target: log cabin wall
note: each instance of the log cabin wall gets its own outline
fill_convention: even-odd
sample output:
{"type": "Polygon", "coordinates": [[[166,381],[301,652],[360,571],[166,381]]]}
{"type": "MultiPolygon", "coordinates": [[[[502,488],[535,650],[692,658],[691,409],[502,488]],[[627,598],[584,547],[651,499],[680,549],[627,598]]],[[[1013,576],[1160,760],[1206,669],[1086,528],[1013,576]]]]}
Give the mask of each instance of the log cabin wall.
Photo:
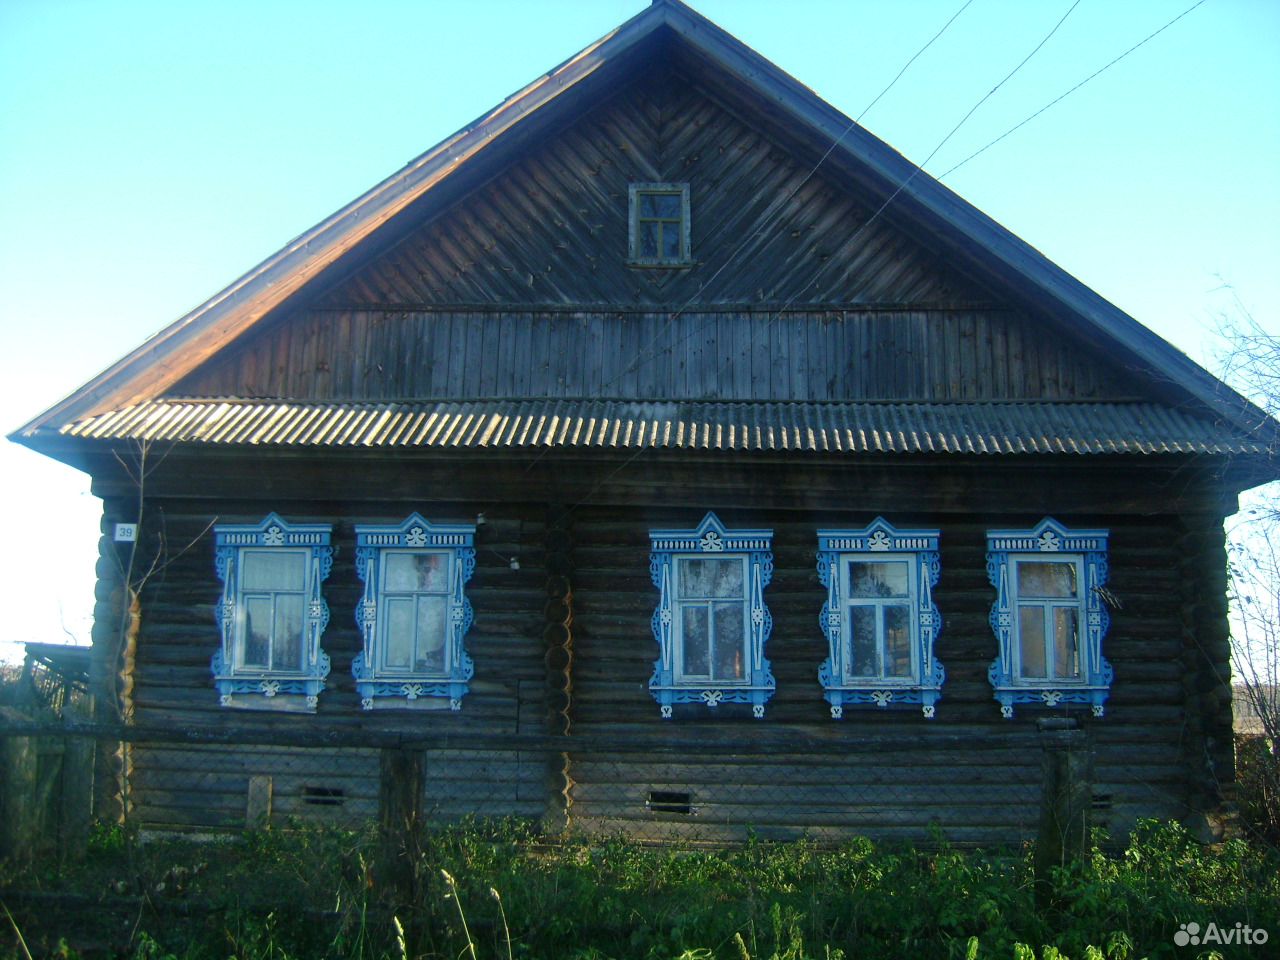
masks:
{"type": "MultiPolygon", "coordinates": [[[[310,470],[258,463],[262,487],[279,495],[248,500],[218,496],[236,488],[209,462],[208,497],[171,496],[193,465],[157,477],[140,543],[157,543],[162,529],[169,561],[143,590],[144,613],[133,680],[137,719],[214,730],[230,724],[341,730],[471,731],[493,736],[494,751],[429,755],[427,809],[443,820],[470,812],[556,818],[566,808],[573,830],[740,840],[748,828],[769,837],[869,835],[886,839],[925,839],[934,824],[956,842],[1006,844],[1034,831],[1040,757],[1034,722],[1046,710],[1020,706],[1013,721],[1002,720],[985,673],[996,652],[988,617],[994,596],[984,568],[986,529],[1030,525],[1048,513],[1067,525],[1110,528],[1110,587],[1123,600],[1103,647],[1117,674],[1105,718],[1084,720],[1097,750],[1095,794],[1100,820],[1122,834],[1139,816],[1182,817],[1206,803],[1198,780],[1203,746],[1223,734],[1201,703],[1213,684],[1184,681],[1184,661],[1194,659],[1210,610],[1173,600],[1212,547],[1187,553],[1187,484],[1166,487],[1140,511],[1131,508],[1149,492],[1106,506],[1103,487],[1158,489],[1136,475],[1058,474],[967,466],[909,471],[812,465],[755,476],[741,463],[718,470],[656,464],[647,495],[633,478],[603,484],[579,465],[550,465],[547,472],[466,466],[407,469],[371,456],[343,498],[309,499],[310,470]],[[436,521],[467,520],[483,509],[476,574],[468,589],[477,619],[467,639],[477,673],[460,712],[363,712],[348,669],[361,644],[353,613],[362,588],[353,568],[353,523],[397,521],[414,509],[436,521]],[[817,619],[824,595],[814,568],[818,527],[864,525],[880,513],[898,525],[941,528],[942,576],[934,595],[944,622],[936,653],[948,672],[936,720],[925,720],[918,710],[846,709],[844,721],[832,721],[816,676],[827,649],[817,619]],[[766,650],[779,685],[762,721],[735,705],[678,708],[675,720],[663,721],[647,687],[657,650],[650,623],[658,596],[649,578],[649,530],[695,524],[711,508],[728,525],[773,528],[775,575],[765,595],[775,626],[766,650]],[[213,609],[221,588],[214,572],[210,522],[254,522],[273,509],[293,522],[332,522],[337,556],[324,590],[332,618],[321,640],[333,667],[316,715],[286,715],[221,709],[210,680],[209,661],[218,643],[213,609]],[[571,753],[555,760],[500,749],[505,734],[545,732],[551,716],[558,731],[615,738],[695,736],[707,745],[695,755],[571,753]],[[442,489],[445,483],[474,492],[475,502],[403,500],[405,488],[442,489]],[[719,756],[716,745],[748,738],[777,740],[767,757],[719,756]],[[787,739],[799,734],[831,745],[822,760],[787,753],[787,739]],[[691,813],[652,808],[653,795],[686,795],[691,813]],[[592,498],[553,483],[559,473],[596,487],[592,498]]],[[[344,819],[374,815],[378,785],[376,750],[302,751],[260,747],[136,747],[133,754],[134,815],[152,828],[195,829],[243,826],[252,778],[272,777],[274,815],[344,819]]],[[[1203,502],[1192,524],[1202,535],[1216,520],[1203,502]]],[[[107,513],[124,515],[129,504],[109,501],[107,513]]]]}
{"type": "MultiPolygon", "coordinates": [[[[444,750],[427,751],[428,811],[434,818],[453,821],[469,813],[541,817],[548,803],[544,760],[500,748],[503,735],[545,730],[545,671],[540,623],[545,576],[541,569],[543,511],[510,507],[482,528],[476,570],[467,592],[478,614],[466,640],[469,651],[486,668],[475,677],[461,711],[362,711],[350,667],[362,644],[354,613],[364,587],[354,569],[354,523],[398,522],[416,508],[438,521],[475,520],[464,505],[307,502],[288,498],[248,501],[209,501],[157,498],[148,503],[139,544],[148,566],[158,548],[161,562],[141,592],[144,613],[133,675],[136,720],[216,733],[225,728],[327,730],[358,736],[361,730],[468,731],[492,736],[496,749],[479,756],[444,750]],[[213,565],[212,523],[256,522],[273,509],[292,521],[332,522],[335,553],[332,572],[322,589],[331,614],[320,645],[331,658],[331,672],[314,716],[220,708],[208,661],[220,642],[213,612],[221,590],[213,565]],[[501,557],[521,556],[521,570],[513,571],[501,557]]],[[[377,749],[301,749],[240,745],[220,747],[138,745],[132,751],[131,790],[136,821],[156,829],[243,828],[250,778],[271,777],[272,816],[354,821],[377,816],[379,757],[377,749]]]]}
{"type": "MultiPolygon", "coordinates": [[[[646,803],[652,792],[687,795],[694,814],[659,816],[674,835],[741,840],[748,825],[763,838],[838,837],[858,833],[882,839],[923,840],[934,824],[956,843],[1004,844],[1034,835],[1038,814],[1040,751],[1033,720],[1056,712],[1019,706],[1013,721],[1002,720],[986,675],[996,647],[988,619],[994,594],[985,573],[985,531],[990,527],[1029,524],[1026,515],[965,518],[885,514],[905,526],[938,524],[942,532],[942,576],[934,595],[945,623],[935,651],[948,673],[935,720],[924,720],[918,709],[846,708],[843,721],[832,721],[816,675],[828,651],[817,620],[824,594],[815,570],[816,525],[866,525],[874,513],[831,511],[819,519],[737,509],[719,514],[727,526],[774,528],[774,580],[764,593],[775,625],[766,649],[778,686],[762,720],[752,720],[748,705],[677,707],[675,720],[662,722],[646,686],[658,652],[649,623],[658,600],[644,564],[652,522],[601,511],[580,511],[575,524],[578,566],[575,624],[574,730],[583,733],[606,733],[622,737],[662,729],[683,737],[696,730],[706,749],[677,763],[661,756],[575,755],[573,811],[582,830],[651,832],[654,816],[646,803]],[[767,758],[717,755],[717,741],[778,736],[778,750],[767,758]],[[787,753],[787,735],[825,739],[831,750],[821,762],[787,753]],[[899,740],[899,749],[863,750],[861,739],[899,740]]],[[[1139,817],[1181,818],[1191,812],[1182,681],[1183,623],[1168,591],[1176,590],[1181,559],[1176,518],[1099,516],[1066,519],[1067,524],[1107,526],[1111,531],[1111,585],[1126,605],[1115,616],[1103,649],[1117,671],[1105,719],[1084,720],[1095,745],[1095,821],[1123,835],[1139,817]]],[[[692,526],[700,517],[663,513],[659,525],[692,526]]]]}

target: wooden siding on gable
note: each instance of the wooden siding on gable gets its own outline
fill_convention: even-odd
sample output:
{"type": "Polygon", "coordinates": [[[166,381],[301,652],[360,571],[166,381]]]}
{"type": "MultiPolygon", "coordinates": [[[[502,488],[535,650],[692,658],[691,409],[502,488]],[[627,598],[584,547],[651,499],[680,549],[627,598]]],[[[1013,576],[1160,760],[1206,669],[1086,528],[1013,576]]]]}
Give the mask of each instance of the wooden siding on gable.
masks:
{"type": "Polygon", "coordinates": [[[807,400],[1073,400],[1132,399],[1132,389],[1121,373],[1044,332],[1022,314],[1002,311],[955,310],[737,311],[668,313],[592,312],[314,311],[292,317],[236,347],[175,385],[172,395],[352,399],[604,397],[632,399],[807,400]]]}
{"type": "Polygon", "coordinates": [[[902,233],[853,193],[750,126],[677,73],[634,84],[549,139],[538,142],[504,172],[318,297],[267,322],[176,384],[169,395],[371,400],[549,397],[747,400],[1132,400],[1131,378],[1046,322],[992,296],[902,233]],[[627,191],[630,182],[689,182],[692,198],[693,266],[674,270],[627,266],[627,191]]]}
{"type": "Polygon", "coordinates": [[[866,225],[875,210],[706,97],[684,78],[671,76],[631,87],[538,147],[472,195],[333,288],[319,303],[326,306],[518,303],[684,305],[797,301],[805,303],[923,303],[991,300],[988,295],[880,219],[866,225]],[[628,184],[634,182],[686,182],[691,185],[692,269],[636,269],[627,266],[628,184]]]}

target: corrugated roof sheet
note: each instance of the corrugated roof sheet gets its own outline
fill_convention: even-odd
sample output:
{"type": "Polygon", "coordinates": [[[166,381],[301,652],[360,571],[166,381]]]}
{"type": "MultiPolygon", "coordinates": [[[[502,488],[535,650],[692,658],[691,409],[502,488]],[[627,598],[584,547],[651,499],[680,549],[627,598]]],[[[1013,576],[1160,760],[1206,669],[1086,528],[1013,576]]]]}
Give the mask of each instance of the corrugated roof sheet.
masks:
{"type": "Polygon", "coordinates": [[[565,448],[672,449],[870,453],[1052,454],[1266,454],[1265,445],[1210,421],[1159,405],[1136,403],[1046,403],[1022,402],[922,403],[635,402],[600,400],[509,400],[388,402],[299,401],[170,398],[155,400],[79,420],[60,429],[61,435],[94,439],[317,447],[380,447],[462,449],[565,448]]]}

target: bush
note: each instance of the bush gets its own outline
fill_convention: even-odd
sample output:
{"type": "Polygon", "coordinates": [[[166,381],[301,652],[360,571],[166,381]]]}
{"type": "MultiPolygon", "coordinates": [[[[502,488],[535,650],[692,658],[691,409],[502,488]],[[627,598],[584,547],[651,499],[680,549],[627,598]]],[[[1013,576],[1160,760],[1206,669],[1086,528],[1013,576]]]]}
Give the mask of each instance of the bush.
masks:
{"type": "Polygon", "coordinates": [[[1243,825],[1250,835],[1274,846],[1280,846],[1280,750],[1263,735],[1237,735],[1236,740],[1236,780],[1237,800],[1243,825]]]}

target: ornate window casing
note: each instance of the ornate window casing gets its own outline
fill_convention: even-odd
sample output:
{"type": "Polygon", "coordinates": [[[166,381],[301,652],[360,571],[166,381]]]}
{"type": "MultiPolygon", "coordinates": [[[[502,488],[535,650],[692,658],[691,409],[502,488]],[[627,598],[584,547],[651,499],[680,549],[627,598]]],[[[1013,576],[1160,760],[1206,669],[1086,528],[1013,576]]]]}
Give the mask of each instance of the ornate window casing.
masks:
{"type": "Polygon", "coordinates": [[[273,512],[258,524],[214,526],[216,567],[224,589],[216,613],[222,643],[211,664],[222,707],[233,707],[314,712],[330,668],[329,656],[320,648],[320,638],[329,620],[329,611],[321,592],[321,583],[328,577],[332,563],[329,524],[290,524],[273,512]]]}
{"type": "Polygon", "coordinates": [[[629,188],[628,251],[629,263],[634,266],[687,266],[691,264],[691,227],[689,183],[630,183],[629,188]]]}
{"type": "Polygon", "coordinates": [[[1004,718],[1012,718],[1014,703],[1042,704],[1054,707],[1064,703],[1090,704],[1094,716],[1102,717],[1113,676],[1112,667],[1102,655],[1102,642],[1109,625],[1109,614],[1102,600],[1108,575],[1107,530],[1070,530],[1048,517],[1033,529],[987,531],[987,571],[998,596],[989,618],[998,642],[998,656],[989,669],[989,678],[1004,718]]]}
{"type": "Polygon", "coordinates": [[[834,719],[842,718],[845,705],[880,707],[920,704],[925,718],[933,718],[946,673],[933,654],[942,619],[931,595],[940,573],[938,530],[897,530],[880,517],[862,530],[819,530],[818,574],[828,593],[819,619],[829,645],[829,656],[819,668],[819,678],[834,719]]]}
{"type": "Polygon", "coordinates": [[[727,530],[711,511],[696,528],[685,530],[651,530],[650,575],[661,596],[651,622],[660,651],[649,686],[664,718],[670,719],[676,703],[701,703],[713,709],[722,703],[751,703],[754,717],[763,718],[765,704],[777,686],[764,652],[773,621],[762,596],[772,577],[772,530],[727,530]]]}
{"type": "Polygon", "coordinates": [[[473,661],[464,648],[464,638],[473,621],[473,610],[464,590],[475,569],[474,524],[434,525],[415,513],[398,525],[356,525],[356,569],[366,588],[356,611],[356,621],[363,635],[363,650],[351,664],[363,708],[435,709],[447,704],[451,710],[459,710],[474,673],[473,661]]]}

